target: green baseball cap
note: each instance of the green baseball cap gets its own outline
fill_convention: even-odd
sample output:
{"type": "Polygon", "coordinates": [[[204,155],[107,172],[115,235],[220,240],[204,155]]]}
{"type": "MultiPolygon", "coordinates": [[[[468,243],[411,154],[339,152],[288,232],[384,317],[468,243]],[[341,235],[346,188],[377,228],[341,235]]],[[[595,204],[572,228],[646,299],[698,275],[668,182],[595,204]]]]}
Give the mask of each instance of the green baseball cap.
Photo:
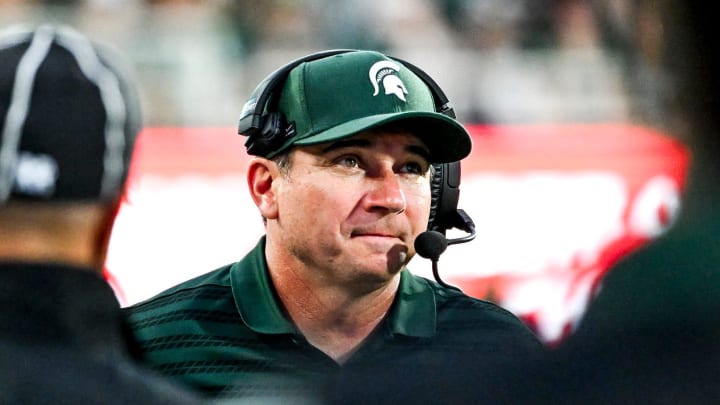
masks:
{"type": "Polygon", "coordinates": [[[275,151],[267,157],[272,157],[294,145],[309,145],[342,139],[390,123],[398,123],[422,140],[429,149],[431,163],[444,163],[458,161],[466,157],[471,151],[471,139],[467,131],[460,123],[450,116],[437,112],[432,90],[413,70],[381,53],[372,51],[352,51],[302,63],[290,71],[281,91],[276,109],[284,114],[289,125],[294,126],[291,136],[275,151]]]}

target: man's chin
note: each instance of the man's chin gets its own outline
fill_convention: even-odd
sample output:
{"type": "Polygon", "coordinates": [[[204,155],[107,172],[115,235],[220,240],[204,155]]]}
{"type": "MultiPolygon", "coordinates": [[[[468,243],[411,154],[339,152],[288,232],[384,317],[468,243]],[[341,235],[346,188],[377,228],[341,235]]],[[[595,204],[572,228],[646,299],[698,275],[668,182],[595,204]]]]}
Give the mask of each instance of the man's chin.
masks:
{"type": "Polygon", "coordinates": [[[387,273],[392,274],[396,274],[406,265],[409,260],[409,256],[407,247],[401,244],[393,244],[380,247],[376,245],[370,246],[369,249],[363,249],[365,253],[359,253],[358,258],[369,266],[380,269],[381,267],[387,273]]]}

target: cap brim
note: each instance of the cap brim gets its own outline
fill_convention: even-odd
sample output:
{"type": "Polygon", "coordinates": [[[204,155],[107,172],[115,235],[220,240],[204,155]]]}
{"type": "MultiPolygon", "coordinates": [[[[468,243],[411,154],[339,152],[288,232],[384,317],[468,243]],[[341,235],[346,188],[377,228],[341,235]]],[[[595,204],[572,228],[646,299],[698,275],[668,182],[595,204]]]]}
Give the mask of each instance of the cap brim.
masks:
{"type": "Polygon", "coordinates": [[[366,130],[372,129],[385,124],[402,122],[406,128],[421,139],[429,149],[431,163],[445,163],[458,161],[469,155],[472,146],[470,136],[463,126],[453,119],[440,113],[417,111],[410,111],[375,115],[369,116],[346,122],[326,130],[292,142],[295,145],[308,145],[332,141],[352,136],[366,130]]]}

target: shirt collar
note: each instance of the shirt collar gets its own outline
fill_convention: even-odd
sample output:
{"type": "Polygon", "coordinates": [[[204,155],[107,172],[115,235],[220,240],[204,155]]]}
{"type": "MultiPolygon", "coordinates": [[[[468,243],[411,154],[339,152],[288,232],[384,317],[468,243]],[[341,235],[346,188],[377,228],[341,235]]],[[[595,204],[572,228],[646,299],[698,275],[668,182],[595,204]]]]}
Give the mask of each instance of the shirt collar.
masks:
{"type": "MultiPolygon", "coordinates": [[[[243,320],[249,328],[258,333],[273,334],[294,334],[299,333],[294,325],[287,319],[282,310],[268,274],[265,256],[265,236],[245,258],[231,266],[230,277],[234,299],[238,310],[243,320]]],[[[436,323],[436,305],[434,293],[425,279],[413,275],[405,268],[401,273],[401,278],[397,295],[389,314],[389,325],[393,333],[417,337],[429,337],[435,333],[436,323]]]]}
{"type": "Polygon", "coordinates": [[[417,337],[430,337],[434,335],[436,328],[436,305],[435,294],[425,279],[414,275],[408,270],[404,269],[401,273],[401,278],[398,292],[389,316],[389,323],[393,333],[417,337]]]}
{"type": "Polygon", "coordinates": [[[234,299],[238,310],[243,320],[249,328],[258,333],[271,334],[292,334],[298,332],[293,324],[285,317],[277,300],[276,295],[268,274],[265,256],[265,238],[264,235],[254,249],[240,261],[232,265],[230,272],[230,278],[234,299]]]}

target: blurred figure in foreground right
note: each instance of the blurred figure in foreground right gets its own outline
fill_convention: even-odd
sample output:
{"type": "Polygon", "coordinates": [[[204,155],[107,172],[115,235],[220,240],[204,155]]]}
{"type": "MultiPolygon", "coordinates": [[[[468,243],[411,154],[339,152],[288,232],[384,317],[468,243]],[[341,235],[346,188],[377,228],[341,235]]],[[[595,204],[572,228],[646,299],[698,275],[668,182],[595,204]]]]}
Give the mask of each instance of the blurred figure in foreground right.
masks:
{"type": "Polygon", "coordinates": [[[683,127],[673,129],[687,144],[692,154],[692,163],[682,211],[678,220],[668,233],[646,247],[624,259],[608,273],[595,300],[591,303],[577,330],[543,362],[517,373],[516,386],[520,391],[509,394],[513,403],[658,403],[691,404],[720,403],[720,387],[716,379],[720,372],[720,210],[720,90],[718,83],[720,50],[713,28],[718,22],[709,2],[663,2],[661,7],[665,60],[664,64],[677,87],[679,115],[683,120],[683,127]]]}

